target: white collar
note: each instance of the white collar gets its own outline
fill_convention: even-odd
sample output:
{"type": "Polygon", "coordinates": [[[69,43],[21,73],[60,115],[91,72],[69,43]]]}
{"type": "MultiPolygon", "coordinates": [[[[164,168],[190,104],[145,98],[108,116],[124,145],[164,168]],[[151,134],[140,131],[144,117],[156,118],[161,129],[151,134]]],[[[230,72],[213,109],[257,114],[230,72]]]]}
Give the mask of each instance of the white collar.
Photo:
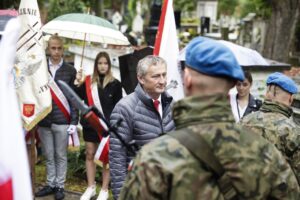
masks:
{"type": "MultiPolygon", "coordinates": [[[[161,94],[157,99],[160,103],[161,105],[161,94]]],[[[156,100],[152,99],[153,102],[156,100]]]]}
{"type": "Polygon", "coordinates": [[[61,58],[60,62],[57,64],[56,65],[52,63],[50,57],[49,59],[49,66],[56,66],[61,67],[63,63],[63,59],[61,58]]]}

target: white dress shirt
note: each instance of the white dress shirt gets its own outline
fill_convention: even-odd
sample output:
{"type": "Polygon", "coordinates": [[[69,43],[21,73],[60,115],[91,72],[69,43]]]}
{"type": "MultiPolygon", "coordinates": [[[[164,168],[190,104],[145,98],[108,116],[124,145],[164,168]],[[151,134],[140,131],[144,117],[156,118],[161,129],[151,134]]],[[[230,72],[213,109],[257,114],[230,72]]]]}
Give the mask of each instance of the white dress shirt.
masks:
{"type": "Polygon", "coordinates": [[[63,63],[63,59],[61,59],[61,61],[57,64],[56,65],[52,63],[50,57],[49,59],[49,69],[53,78],[55,78],[56,71],[61,67],[63,63]]]}
{"type": "MultiPolygon", "coordinates": [[[[157,100],[159,101],[158,109],[161,119],[162,117],[162,112],[163,114],[162,109],[161,94],[157,100]]],[[[152,99],[153,101],[154,103],[154,99],[152,99]]]]}

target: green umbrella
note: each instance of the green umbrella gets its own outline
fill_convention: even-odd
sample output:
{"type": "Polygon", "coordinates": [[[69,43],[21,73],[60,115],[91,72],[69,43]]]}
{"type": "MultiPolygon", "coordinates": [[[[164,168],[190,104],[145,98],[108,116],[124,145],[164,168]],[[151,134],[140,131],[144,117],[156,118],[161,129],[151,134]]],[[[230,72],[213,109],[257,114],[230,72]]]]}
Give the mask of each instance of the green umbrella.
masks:
{"type": "Polygon", "coordinates": [[[116,45],[130,45],[127,38],[110,22],[102,18],[88,14],[76,13],[72,13],[70,14],[66,14],[58,17],[52,20],[43,26],[42,29],[43,33],[53,34],[57,33],[59,36],[68,38],[99,43],[109,44],[116,45]]]}
{"type": "Polygon", "coordinates": [[[59,36],[67,38],[80,40],[84,41],[81,58],[80,68],[82,68],[83,57],[85,48],[85,41],[100,43],[104,44],[121,45],[130,45],[130,44],[126,36],[125,36],[112,24],[108,21],[102,18],[88,14],[76,13],[72,13],[70,14],[66,14],[58,17],[52,20],[43,26],[42,29],[43,33],[53,34],[57,33],[59,36]]]}

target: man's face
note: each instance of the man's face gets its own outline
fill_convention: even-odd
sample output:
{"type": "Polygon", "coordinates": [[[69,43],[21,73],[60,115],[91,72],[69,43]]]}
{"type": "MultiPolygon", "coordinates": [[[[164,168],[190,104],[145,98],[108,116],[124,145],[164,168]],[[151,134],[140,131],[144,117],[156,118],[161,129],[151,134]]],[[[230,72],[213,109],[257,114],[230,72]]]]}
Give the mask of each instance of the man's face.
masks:
{"type": "Polygon", "coordinates": [[[160,94],[164,92],[165,91],[165,87],[167,83],[167,76],[166,78],[167,73],[166,70],[167,70],[165,65],[156,65],[158,66],[153,65],[148,68],[147,72],[144,76],[138,77],[138,79],[144,90],[144,91],[148,93],[150,97],[151,97],[154,99],[158,98],[160,94]]]}
{"type": "Polygon", "coordinates": [[[48,48],[51,60],[54,62],[60,62],[61,59],[63,55],[63,46],[62,42],[56,39],[53,39],[49,41],[49,44],[48,48]]]}

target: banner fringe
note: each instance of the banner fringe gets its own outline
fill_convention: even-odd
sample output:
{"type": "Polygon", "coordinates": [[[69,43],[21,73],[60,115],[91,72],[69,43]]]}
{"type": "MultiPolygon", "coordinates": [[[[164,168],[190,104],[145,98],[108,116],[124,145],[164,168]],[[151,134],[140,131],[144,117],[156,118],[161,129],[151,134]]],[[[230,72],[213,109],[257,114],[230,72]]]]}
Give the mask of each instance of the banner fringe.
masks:
{"type": "Polygon", "coordinates": [[[29,131],[35,126],[44,118],[50,113],[52,109],[52,105],[51,105],[43,111],[40,115],[36,116],[36,117],[30,124],[26,124],[24,121],[23,119],[23,125],[26,131],[29,131]]]}

